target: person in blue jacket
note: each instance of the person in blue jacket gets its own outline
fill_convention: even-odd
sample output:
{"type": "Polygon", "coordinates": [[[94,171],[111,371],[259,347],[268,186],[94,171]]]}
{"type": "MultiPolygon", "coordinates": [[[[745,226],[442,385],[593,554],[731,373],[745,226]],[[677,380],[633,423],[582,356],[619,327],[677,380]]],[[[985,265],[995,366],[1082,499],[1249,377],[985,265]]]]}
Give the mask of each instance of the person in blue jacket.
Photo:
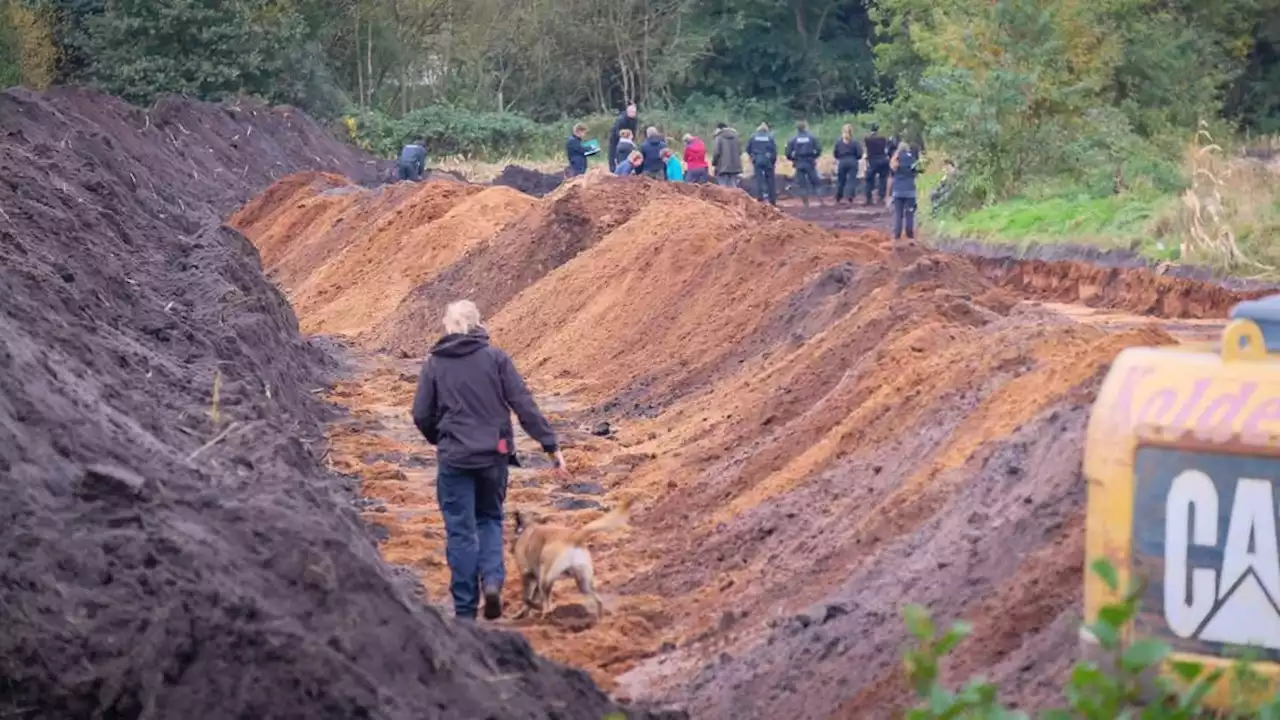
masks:
{"type": "Polygon", "coordinates": [[[684,173],[682,165],[679,159],[671,149],[667,148],[662,151],[661,155],[665,163],[666,169],[666,180],[676,182],[683,182],[684,178],[684,173]]]}

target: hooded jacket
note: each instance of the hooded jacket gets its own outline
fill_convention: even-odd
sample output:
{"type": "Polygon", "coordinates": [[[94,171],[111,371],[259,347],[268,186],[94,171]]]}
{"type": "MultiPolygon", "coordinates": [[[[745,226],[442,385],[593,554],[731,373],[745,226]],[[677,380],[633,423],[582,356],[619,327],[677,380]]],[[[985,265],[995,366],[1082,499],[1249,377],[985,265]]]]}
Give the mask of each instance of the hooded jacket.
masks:
{"type": "Polygon", "coordinates": [[[706,169],[709,167],[706,156],[706,149],[705,145],[701,139],[696,137],[691,137],[689,143],[685,145],[684,152],[684,159],[687,170],[693,170],[706,169]]]}
{"type": "Polygon", "coordinates": [[[712,162],[718,175],[739,174],[743,173],[741,144],[737,131],[732,128],[723,128],[716,131],[712,162]]]}
{"type": "Polygon", "coordinates": [[[422,368],[412,410],[414,424],[430,444],[437,446],[440,463],[460,468],[482,468],[507,462],[515,447],[511,412],[515,413],[525,431],[538,442],[546,453],[554,453],[558,448],[555,432],[540,410],[508,354],[490,345],[488,334],[480,327],[467,334],[452,334],[442,337],[431,350],[422,368]]]}
{"type": "Polygon", "coordinates": [[[661,151],[666,148],[665,140],[660,137],[647,137],[639,148],[643,156],[642,173],[657,173],[665,176],[666,164],[661,155],[661,151]]]}

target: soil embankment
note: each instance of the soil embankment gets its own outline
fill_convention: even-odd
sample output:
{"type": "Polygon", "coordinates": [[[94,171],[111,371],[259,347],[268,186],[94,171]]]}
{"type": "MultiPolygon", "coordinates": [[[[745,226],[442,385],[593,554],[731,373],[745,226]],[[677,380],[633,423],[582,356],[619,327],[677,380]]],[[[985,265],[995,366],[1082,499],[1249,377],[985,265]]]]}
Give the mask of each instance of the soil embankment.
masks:
{"type": "MultiPolygon", "coordinates": [[[[380,557],[373,536],[352,509],[356,488],[352,479],[321,469],[325,419],[334,417],[319,395],[335,365],[326,350],[302,336],[286,298],[263,276],[256,248],[220,220],[276,178],[301,170],[320,170],[377,183],[379,167],[296,112],[246,103],[220,107],[171,98],[143,110],[88,91],[62,90],[41,95],[17,90],[0,94],[0,476],[6,511],[0,537],[6,559],[0,570],[0,716],[20,717],[588,718],[596,720],[616,708],[582,673],[543,661],[518,635],[481,632],[452,623],[414,598],[416,579],[399,577],[380,557]]],[[[342,185],[329,176],[308,175],[319,193],[342,185]]]]}
{"type": "MultiPolygon", "coordinates": [[[[366,354],[364,374],[335,393],[353,420],[335,430],[335,462],[362,477],[364,494],[387,511],[369,516],[385,528],[384,555],[413,567],[431,588],[444,588],[443,536],[431,493],[432,459],[405,417],[419,358],[433,340],[445,302],[467,295],[481,304],[496,342],[514,354],[564,434],[576,482],[560,487],[535,467],[514,474],[510,502],[578,524],[625,496],[639,507],[631,531],[594,545],[598,578],[613,612],[597,625],[569,598],[549,619],[516,625],[541,652],[582,666],[626,696],[677,702],[697,717],[890,717],[910,700],[900,680],[901,605],[921,601],[944,621],[968,617],[977,630],[950,662],[955,677],[981,669],[1025,708],[1051,702],[1074,653],[1082,577],[1083,485],[1079,472],[1085,418],[1099,381],[1116,352],[1129,345],[1172,343],[1248,295],[1185,279],[1060,274],[1052,265],[1038,281],[1038,265],[999,275],[965,257],[892,246],[880,232],[823,229],[724,189],[590,176],[572,181],[494,224],[419,226],[439,264],[419,267],[395,307],[380,295],[346,291],[334,307],[359,322],[336,323],[324,311],[302,321],[319,332],[341,332],[366,354]],[[1097,307],[1095,315],[1050,303],[1063,300],[1097,307]]],[[[292,262],[284,252],[268,268],[299,298],[326,291],[325,267],[292,262]]],[[[329,225],[309,233],[375,256],[398,241],[389,235],[370,245],[329,225]]],[[[299,214],[285,206],[283,217],[241,225],[262,246],[299,214]]],[[[407,215],[446,196],[428,186],[397,208],[407,215]]],[[[361,207],[382,203],[388,190],[351,190],[361,207]]],[[[450,214],[480,195],[453,193],[450,214]]]]}

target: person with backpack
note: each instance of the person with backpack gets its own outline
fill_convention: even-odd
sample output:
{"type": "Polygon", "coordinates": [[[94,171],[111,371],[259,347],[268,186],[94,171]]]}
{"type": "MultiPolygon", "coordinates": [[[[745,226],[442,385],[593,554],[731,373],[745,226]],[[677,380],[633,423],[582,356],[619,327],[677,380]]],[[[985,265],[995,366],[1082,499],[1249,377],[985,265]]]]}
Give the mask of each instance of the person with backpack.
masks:
{"type": "Polygon", "coordinates": [[[851,205],[855,197],[859,162],[862,157],[862,147],[854,138],[852,125],[846,124],[842,126],[841,139],[835,144],[834,155],[837,165],[837,177],[835,199],[836,205],[840,204],[843,198],[847,197],[851,205]]]}
{"type": "Polygon", "coordinates": [[[397,163],[398,178],[402,181],[421,181],[425,177],[427,157],[424,138],[420,137],[413,142],[404,146],[399,156],[397,163]]]}
{"type": "Polygon", "coordinates": [[[893,229],[892,236],[895,243],[905,231],[907,239],[914,239],[914,219],[917,207],[917,198],[916,177],[920,171],[918,158],[907,143],[901,142],[889,163],[892,177],[891,193],[893,200],[893,229]]]}
{"type": "Polygon", "coordinates": [[[809,206],[810,196],[817,196],[820,191],[820,179],[816,166],[816,162],[821,153],[821,147],[818,139],[809,133],[807,122],[801,121],[796,123],[797,134],[788,141],[786,148],[786,157],[793,163],[796,178],[802,191],[802,200],[805,207],[809,206]]]}
{"type": "Polygon", "coordinates": [[[761,123],[757,130],[750,139],[747,145],[746,151],[752,162],[757,190],[758,199],[776,206],[777,200],[775,182],[775,170],[777,158],[777,147],[775,138],[771,133],[767,123],[761,123]]]}
{"type": "Polygon", "coordinates": [[[889,155],[892,149],[888,144],[886,139],[878,133],[879,125],[873,123],[870,127],[870,132],[864,139],[864,146],[867,162],[865,193],[866,205],[872,205],[873,189],[877,194],[877,203],[885,203],[890,160],[889,155]]]}

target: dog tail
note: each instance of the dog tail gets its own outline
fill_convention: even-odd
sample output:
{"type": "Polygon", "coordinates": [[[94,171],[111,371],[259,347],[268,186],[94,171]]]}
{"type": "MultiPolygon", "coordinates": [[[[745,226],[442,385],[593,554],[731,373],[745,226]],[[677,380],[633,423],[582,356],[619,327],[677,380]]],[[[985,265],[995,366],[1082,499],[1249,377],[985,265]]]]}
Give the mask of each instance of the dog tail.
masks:
{"type": "Polygon", "coordinates": [[[630,517],[631,499],[623,499],[615,509],[603,516],[574,531],[570,536],[569,540],[572,545],[580,545],[597,534],[626,526],[630,517]]]}

